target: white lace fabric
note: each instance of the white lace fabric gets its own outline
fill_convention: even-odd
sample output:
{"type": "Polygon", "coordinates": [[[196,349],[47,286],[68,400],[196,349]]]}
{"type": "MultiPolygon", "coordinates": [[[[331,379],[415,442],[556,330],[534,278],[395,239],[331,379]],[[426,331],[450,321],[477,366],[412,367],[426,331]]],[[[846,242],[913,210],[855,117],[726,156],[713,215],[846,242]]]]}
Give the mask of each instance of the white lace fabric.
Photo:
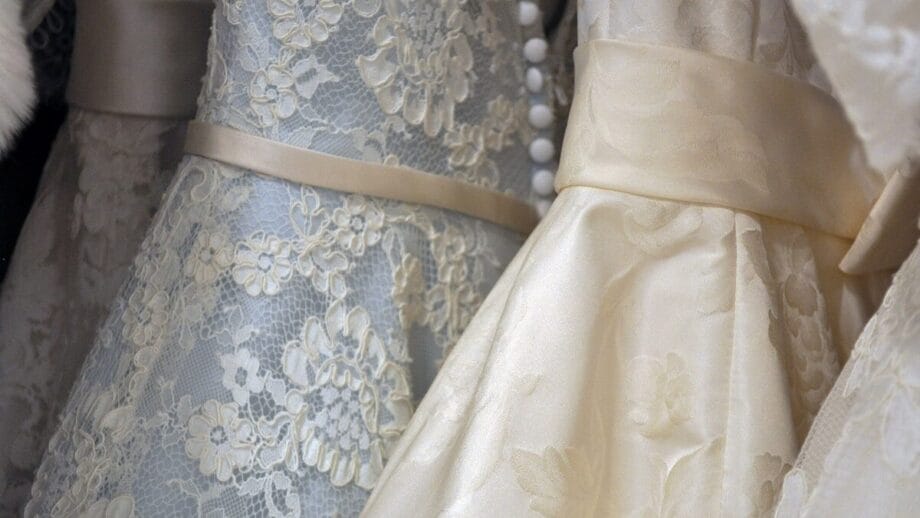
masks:
{"type": "Polygon", "coordinates": [[[48,159],[35,202],[23,229],[0,294],[0,490],[0,515],[19,514],[27,500],[34,473],[81,364],[120,284],[124,281],[141,240],[178,162],[184,126],[172,121],[113,115],[72,108],[48,159]]]}
{"type": "MultiPolygon", "coordinates": [[[[297,185],[197,157],[186,157],[87,360],[41,466],[26,515],[72,516],[84,513],[148,516],[331,516],[357,514],[431,378],[522,240],[514,232],[446,211],[297,185]]],[[[528,198],[529,166],[526,147],[530,135],[514,3],[509,1],[320,0],[316,2],[223,0],[217,6],[199,118],[286,143],[366,161],[402,164],[528,198]]]]}
{"type": "Polygon", "coordinates": [[[777,509],[776,517],[867,516],[906,517],[915,516],[920,504],[920,441],[920,352],[916,346],[920,341],[920,248],[916,248],[899,270],[878,312],[868,324],[858,341],[851,357],[817,417],[799,458],[784,482],[782,499],[777,509]]]}
{"type": "MultiPolygon", "coordinates": [[[[915,247],[899,269],[881,307],[863,331],[850,358],[817,417],[793,469],[785,479],[776,516],[782,518],[834,516],[916,516],[920,503],[920,367],[920,247],[915,247]]],[[[863,254],[899,249],[915,244],[918,207],[909,205],[916,187],[916,167],[920,152],[920,3],[913,1],[828,1],[794,0],[795,7],[812,38],[816,52],[864,146],[868,162],[883,172],[902,167],[890,180],[896,199],[902,196],[908,203],[897,210],[887,210],[881,201],[861,231],[863,254]]],[[[881,261],[886,267],[897,261],[881,261]]],[[[862,267],[874,266],[870,259],[862,267]]]]}

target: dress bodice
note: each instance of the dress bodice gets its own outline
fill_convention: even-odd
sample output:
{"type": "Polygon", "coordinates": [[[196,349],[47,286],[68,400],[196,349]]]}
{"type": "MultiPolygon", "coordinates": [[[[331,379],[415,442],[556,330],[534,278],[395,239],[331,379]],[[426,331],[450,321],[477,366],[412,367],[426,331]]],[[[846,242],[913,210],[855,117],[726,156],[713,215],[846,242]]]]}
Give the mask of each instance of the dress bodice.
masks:
{"type": "Polygon", "coordinates": [[[521,32],[513,1],[436,0],[421,2],[409,0],[270,0],[266,2],[222,0],[217,5],[209,52],[209,70],[200,99],[199,118],[293,145],[355,159],[399,164],[504,191],[524,198],[528,194],[530,169],[527,148],[533,130],[527,123],[528,93],[524,88],[521,32]]]}

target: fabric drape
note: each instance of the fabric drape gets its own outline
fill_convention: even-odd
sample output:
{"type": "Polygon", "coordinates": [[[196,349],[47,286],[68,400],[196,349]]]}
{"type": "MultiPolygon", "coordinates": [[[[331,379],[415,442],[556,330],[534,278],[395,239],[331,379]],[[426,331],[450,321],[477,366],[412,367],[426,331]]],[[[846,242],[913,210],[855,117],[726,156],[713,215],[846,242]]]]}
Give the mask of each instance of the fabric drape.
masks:
{"type": "Polygon", "coordinates": [[[886,178],[848,159],[858,146],[837,103],[801,80],[821,84],[800,29],[784,2],[586,2],[579,13],[582,36],[574,99],[557,181],[559,196],[475,316],[418,409],[364,511],[364,516],[684,516],[709,515],[768,516],[812,420],[888,280],[886,275],[848,275],[837,268],[886,178]],[[801,146],[809,152],[788,153],[786,146],[801,146]]]}

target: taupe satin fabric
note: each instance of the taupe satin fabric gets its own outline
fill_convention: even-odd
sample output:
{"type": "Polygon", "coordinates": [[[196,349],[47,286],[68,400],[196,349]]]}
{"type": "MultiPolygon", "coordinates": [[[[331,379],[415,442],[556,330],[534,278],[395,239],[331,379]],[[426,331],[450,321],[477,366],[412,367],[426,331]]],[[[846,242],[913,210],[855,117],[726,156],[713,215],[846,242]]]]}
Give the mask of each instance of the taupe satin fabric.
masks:
{"type": "Polygon", "coordinates": [[[379,197],[451,210],[504,226],[524,234],[530,233],[539,219],[531,206],[508,195],[449,178],[404,167],[355,160],[288,145],[228,128],[193,120],[189,125],[186,146],[186,152],[291,181],[324,188],[379,197]]]}
{"type": "Polygon", "coordinates": [[[777,74],[755,64],[705,54],[695,51],[612,40],[597,40],[584,44],[576,52],[576,89],[556,183],[557,191],[576,184],[673,200],[711,204],[765,215],[843,237],[854,238],[867,214],[878,186],[867,190],[868,168],[851,158],[861,150],[841,108],[831,97],[810,84],[777,74]]]}
{"type": "Polygon", "coordinates": [[[97,111],[130,115],[184,119],[194,117],[197,97],[206,66],[206,52],[213,4],[200,0],[148,0],[127,2],[118,0],[78,0],[77,15],[70,81],[67,92],[68,101],[76,106],[97,111]]]}
{"type": "Polygon", "coordinates": [[[380,478],[364,516],[766,516],[814,416],[888,279],[883,276],[847,276],[836,267],[869,208],[875,187],[869,175],[848,165],[853,138],[831,99],[806,86],[750,65],[694,52],[606,40],[581,48],[575,98],[561,161],[558,198],[474,317],[420,406],[380,478]]]}

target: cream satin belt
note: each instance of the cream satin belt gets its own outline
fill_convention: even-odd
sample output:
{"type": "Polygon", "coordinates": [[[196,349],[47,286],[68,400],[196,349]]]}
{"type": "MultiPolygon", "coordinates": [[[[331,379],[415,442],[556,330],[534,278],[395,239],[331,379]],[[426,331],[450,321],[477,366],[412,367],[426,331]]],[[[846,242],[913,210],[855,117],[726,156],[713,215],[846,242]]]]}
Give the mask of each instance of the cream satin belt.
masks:
{"type": "Polygon", "coordinates": [[[855,237],[882,185],[872,185],[876,177],[860,164],[860,147],[840,106],[833,98],[809,84],[770,71],[758,65],[682,49],[609,40],[597,40],[581,46],[576,52],[576,87],[556,182],[557,191],[578,185],[673,200],[722,206],[784,220],[849,239],[855,237]]]}
{"type": "Polygon", "coordinates": [[[383,198],[446,209],[504,226],[523,234],[529,233],[539,220],[532,206],[508,195],[449,178],[401,166],[394,166],[345,158],[289,145],[236,130],[199,121],[189,123],[185,152],[283,179],[322,188],[383,198]]]}
{"type": "Polygon", "coordinates": [[[70,104],[93,110],[120,114],[187,119],[195,115],[197,97],[206,68],[206,58],[212,3],[207,0],[77,0],[75,38],[67,97],[70,104]]]}

